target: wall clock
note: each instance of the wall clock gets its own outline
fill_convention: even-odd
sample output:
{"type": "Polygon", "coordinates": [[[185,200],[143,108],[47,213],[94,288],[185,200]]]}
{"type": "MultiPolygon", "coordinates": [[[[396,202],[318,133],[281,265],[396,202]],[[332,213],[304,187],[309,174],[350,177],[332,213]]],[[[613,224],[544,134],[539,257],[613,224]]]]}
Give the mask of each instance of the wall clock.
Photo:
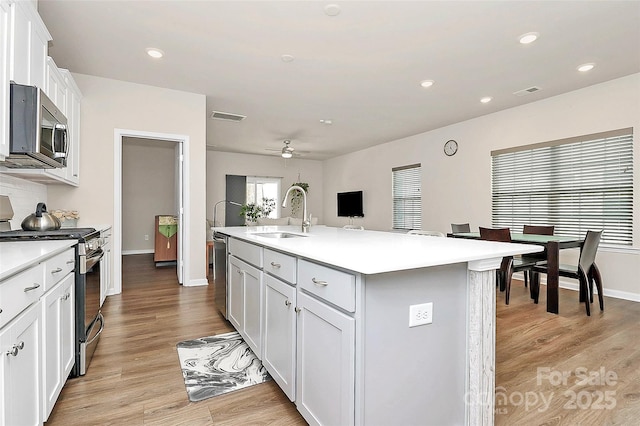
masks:
{"type": "Polygon", "coordinates": [[[458,143],[454,140],[448,140],[444,145],[444,153],[448,156],[452,156],[457,153],[458,147],[458,143]]]}

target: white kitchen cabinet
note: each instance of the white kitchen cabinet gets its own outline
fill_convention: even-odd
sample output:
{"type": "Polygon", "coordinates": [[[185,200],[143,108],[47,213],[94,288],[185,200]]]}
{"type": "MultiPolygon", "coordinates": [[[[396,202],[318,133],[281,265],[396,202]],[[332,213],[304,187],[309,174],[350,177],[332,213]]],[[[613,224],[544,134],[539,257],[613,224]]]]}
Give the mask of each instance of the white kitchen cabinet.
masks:
{"type": "Polygon", "coordinates": [[[41,302],[43,323],[42,328],[43,390],[43,421],[47,420],[64,385],[74,363],[74,308],[75,294],[74,281],[75,275],[71,271],[43,297],[41,302]]]}
{"type": "Polygon", "coordinates": [[[296,406],[307,422],[320,425],[352,425],[355,421],[355,319],[306,294],[298,289],[297,298],[297,358],[296,381],[296,406]]]}
{"type": "Polygon", "coordinates": [[[68,154],[66,172],[66,181],[78,187],[80,180],[80,146],[81,106],[82,94],[70,72],[65,69],[59,69],[60,72],[64,78],[66,93],[66,116],[68,123],[69,152],[68,154]]]}
{"type": "Polygon", "coordinates": [[[296,288],[272,276],[264,274],[265,288],[265,305],[263,354],[263,364],[269,373],[291,401],[295,401],[295,379],[296,327],[296,288]]]}
{"type": "Polygon", "coordinates": [[[52,38],[33,4],[29,2],[18,1],[10,4],[10,53],[9,78],[17,83],[35,86],[45,90],[48,43],[52,38]]]}
{"type": "Polygon", "coordinates": [[[35,425],[42,424],[41,415],[41,407],[40,380],[41,374],[40,337],[41,315],[39,300],[19,315],[0,331],[0,381],[2,385],[0,392],[0,425],[4,426],[21,425],[35,425]]]}
{"type": "Polygon", "coordinates": [[[230,300],[229,319],[258,358],[262,360],[262,328],[263,298],[263,286],[262,271],[231,255],[230,260],[230,274],[229,278],[230,284],[229,296],[230,300]]]}
{"type": "Polygon", "coordinates": [[[46,77],[46,84],[44,90],[46,94],[54,104],[66,117],[68,116],[67,103],[67,94],[66,83],[64,77],[55,63],[54,59],[50,57],[47,57],[46,77]]]}
{"type": "Polygon", "coordinates": [[[10,6],[7,0],[0,0],[0,93],[0,162],[9,155],[9,64],[10,44],[9,46],[10,22],[10,6]]]}

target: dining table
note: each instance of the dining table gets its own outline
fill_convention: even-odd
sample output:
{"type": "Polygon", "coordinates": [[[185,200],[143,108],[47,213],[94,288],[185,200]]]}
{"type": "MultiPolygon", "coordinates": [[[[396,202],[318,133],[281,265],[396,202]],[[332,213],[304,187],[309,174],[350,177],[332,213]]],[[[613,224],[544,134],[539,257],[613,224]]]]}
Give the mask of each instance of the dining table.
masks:
{"type": "MultiPolygon", "coordinates": [[[[576,237],[552,235],[525,234],[519,233],[511,233],[511,239],[513,243],[540,245],[546,247],[547,260],[547,275],[546,286],[547,312],[555,314],[559,314],[559,251],[563,249],[576,248],[581,247],[583,240],[576,237]]],[[[448,237],[474,239],[480,239],[480,232],[466,232],[464,233],[451,233],[447,234],[448,237]]]]}

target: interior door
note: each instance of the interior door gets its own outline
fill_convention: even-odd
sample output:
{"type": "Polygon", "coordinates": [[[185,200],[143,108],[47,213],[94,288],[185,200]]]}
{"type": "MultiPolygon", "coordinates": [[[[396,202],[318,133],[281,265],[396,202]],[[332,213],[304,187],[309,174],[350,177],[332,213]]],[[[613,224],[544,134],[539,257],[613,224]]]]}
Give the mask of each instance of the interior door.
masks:
{"type": "Polygon", "coordinates": [[[177,247],[177,275],[179,283],[183,285],[184,268],[183,247],[185,231],[184,226],[184,203],[183,182],[184,162],[183,143],[178,141],[175,146],[175,156],[176,160],[175,165],[175,174],[176,213],[178,220],[177,247]]]}

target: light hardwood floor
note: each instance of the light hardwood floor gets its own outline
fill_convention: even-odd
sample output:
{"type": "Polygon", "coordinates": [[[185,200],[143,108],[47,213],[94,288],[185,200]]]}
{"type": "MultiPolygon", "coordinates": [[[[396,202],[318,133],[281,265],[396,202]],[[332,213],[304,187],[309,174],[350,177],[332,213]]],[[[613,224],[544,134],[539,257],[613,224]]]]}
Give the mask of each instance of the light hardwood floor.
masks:
{"type": "MultiPolygon", "coordinates": [[[[138,425],[147,424],[170,425],[245,425],[249,424],[298,425],[306,424],[291,403],[273,381],[197,403],[188,402],[175,346],[178,341],[228,332],[233,328],[218,313],[213,302],[213,286],[188,288],[177,285],[174,268],[155,268],[151,254],[123,257],[124,294],[108,297],[103,308],[106,319],[106,328],[86,376],[68,380],[46,425],[138,425]]],[[[577,293],[561,290],[560,315],[546,314],[543,294],[539,306],[531,303],[524,288],[517,280],[513,282],[510,306],[504,306],[504,294],[498,293],[496,384],[508,403],[496,405],[496,425],[571,425],[636,424],[640,416],[640,304],[605,297],[605,312],[601,314],[597,308],[589,319],[577,301],[577,293]],[[576,375],[583,367],[586,373],[609,372],[609,382],[581,386],[576,375]],[[565,385],[551,381],[563,372],[569,372],[565,385]],[[615,406],[611,409],[597,409],[598,392],[603,393],[602,406],[615,406]],[[575,409],[566,406],[571,401],[573,391],[575,409]],[[542,369],[541,382],[537,383],[538,368],[542,369]],[[612,384],[611,372],[617,375],[616,384],[612,384]],[[543,399],[550,402],[547,409],[543,399]]],[[[426,420],[415,424],[430,424],[426,420]]]]}

